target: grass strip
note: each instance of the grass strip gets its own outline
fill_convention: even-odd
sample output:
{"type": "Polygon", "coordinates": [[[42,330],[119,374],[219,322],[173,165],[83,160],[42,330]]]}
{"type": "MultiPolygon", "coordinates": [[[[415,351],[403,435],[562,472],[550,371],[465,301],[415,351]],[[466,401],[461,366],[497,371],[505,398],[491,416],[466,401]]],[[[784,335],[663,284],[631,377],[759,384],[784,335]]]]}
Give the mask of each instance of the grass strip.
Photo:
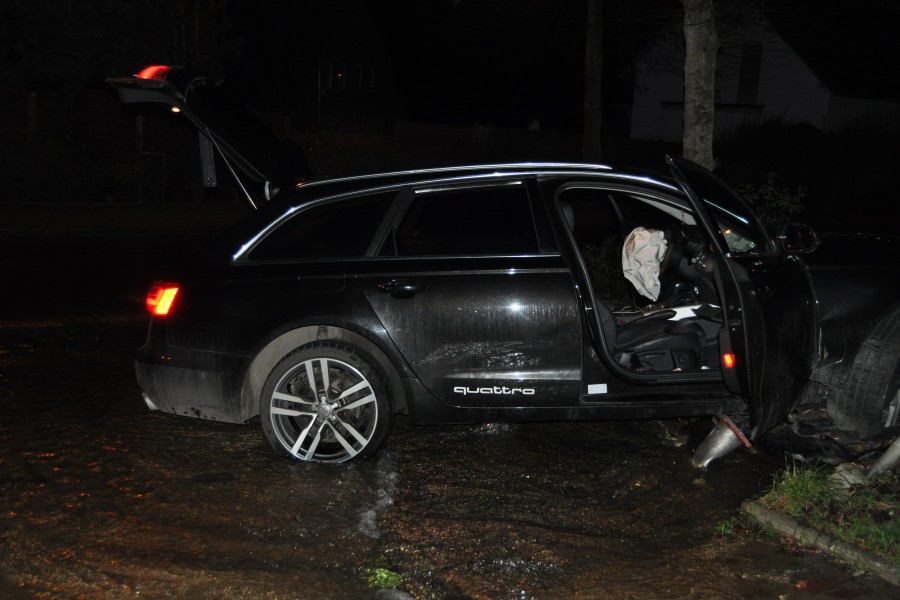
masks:
{"type": "Polygon", "coordinates": [[[792,527],[788,521],[782,523],[769,515],[767,511],[775,511],[799,522],[789,534],[803,542],[821,547],[822,543],[835,547],[835,542],[857,549],[862,553],[872,555],[895,572],[900,572],[900,474],[893,472],[884,474],[869,485],[854,485],[844,488],[835,486],[829,479],[833,472],[824,468],[790,465],[775,480],[770,490],[755,503],[748,503],[744,510],[770,526],[775,526],[783,534],[783,529],[792,527]],[[809,530],[816,532],[814,537],[809,530]]]}
{"type": "Polygon", "coordinates": [[[829,480],[832,471],[822,468],[791,465],[776,478],[772,488],[759,500],[766,506],[779,510],[845,542],[882,557],[893,563],[900,565],[900,479],[900,474],[893,472],[887,473],[868,486],[850,486],[848,490],[836,487],[829,480]]]}

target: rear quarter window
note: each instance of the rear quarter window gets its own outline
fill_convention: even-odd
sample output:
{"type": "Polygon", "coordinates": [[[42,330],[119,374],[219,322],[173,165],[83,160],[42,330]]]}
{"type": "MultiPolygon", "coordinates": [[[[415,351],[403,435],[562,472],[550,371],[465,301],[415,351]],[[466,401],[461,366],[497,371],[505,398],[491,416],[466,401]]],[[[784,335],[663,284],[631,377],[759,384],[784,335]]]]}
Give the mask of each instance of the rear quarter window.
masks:
{"type": "Polygon", "coordinates": [[[379,193],[334,201],[301,210],[264,238],[249,254],[249,259],[259,261],[333,258],[361,257],[365,255],[374,235],[394,197],[394,192],[379,193]]]}

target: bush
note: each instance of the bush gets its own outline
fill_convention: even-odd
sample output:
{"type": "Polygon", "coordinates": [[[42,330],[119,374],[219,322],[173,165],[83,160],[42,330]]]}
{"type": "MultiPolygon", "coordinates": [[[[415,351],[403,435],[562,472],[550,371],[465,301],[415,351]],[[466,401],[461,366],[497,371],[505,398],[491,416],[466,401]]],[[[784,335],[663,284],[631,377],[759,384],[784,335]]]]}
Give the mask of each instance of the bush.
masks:
{"type": "Polygon", "coordinates": [[[760,185],[744,184],[738,187],[738,191],[744,199],[757,213],[772,234],[777,234],[785,224],[796,220],[805,209],[803,202],[807,195],[806,189],[802,186],[791,187],[778,185],[778,177],[776,173],[768,172],[766,178],[766,182],[760,185]]]}

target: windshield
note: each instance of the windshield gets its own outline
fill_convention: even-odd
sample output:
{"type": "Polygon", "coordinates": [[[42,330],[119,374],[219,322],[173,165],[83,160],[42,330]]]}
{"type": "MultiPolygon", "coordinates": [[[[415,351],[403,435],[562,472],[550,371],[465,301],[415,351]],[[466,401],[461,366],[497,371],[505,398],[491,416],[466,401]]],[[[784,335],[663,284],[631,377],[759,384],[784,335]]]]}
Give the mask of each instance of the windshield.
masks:
{"type": "Polygon", "coordinates": [[[711,202],[706,198],[702,198],[706,205],[713,208],[710,212],[714,219],[720,233],[724,240],[729,250],[733,253],[754,254],[765,250],[765,246],[754,234],[750,224],[750,220],[734,214],[711,202]]]}

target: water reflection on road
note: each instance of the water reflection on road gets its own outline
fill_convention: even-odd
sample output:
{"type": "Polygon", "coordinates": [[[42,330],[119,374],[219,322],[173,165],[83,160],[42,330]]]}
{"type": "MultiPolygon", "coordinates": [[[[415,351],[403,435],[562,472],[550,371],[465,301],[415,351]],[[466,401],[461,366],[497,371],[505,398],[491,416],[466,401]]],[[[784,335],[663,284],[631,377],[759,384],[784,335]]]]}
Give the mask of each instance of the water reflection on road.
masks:
{"type": "Polygon", "coordinates": [[[720,536],[715,529],[734,515],[740,501],[762,489],[780,462],[768,456],[738,451],[701,473],[688,466],[689,448],[698,441],[705,425],[674,422],[490,425],[478,427],[408,428],[401,420],[380,458],[349,466],[300,465],[274,456],[257,425],[234,426],[147,412],[140,400],[130,360],[145,331],[140,318],[89,315],[62,320],[0,322],[0,548],[0,596],[63,598],[181,597],[188,598],[363,598],[377,595],[365,580],[368,567],[388,567],[404,576],[402,589],[417,597],[534,598],[658,597],[719,598],[825,597],[836,590],[843,597],[890,597],[890,588],[868,578],[855,579],[817,555],[786,552],[773,538],[720,536]]]}
{"type": "Polygon", "coordinates": [[[0,428],[0,455],[4,473],[0,485],[0,537],[6,559],[0,576],[31,592],[47,591],[51,597],[122,597],[140,593],[153,597],[256,597],[269,590],[277,597],[352,597],[369,592],[358,570],[370,561],[374,539],[359,527],[363,513],[374,505],[385,461],[340,468],[293,463],[275,458],[257,427],[233,426],[150,413],[141,404],[130,363],[132,350],[140,340],[144,326],[137,322],[97,323],[48,323],[3,330],[2,424],[0,428]]]}

